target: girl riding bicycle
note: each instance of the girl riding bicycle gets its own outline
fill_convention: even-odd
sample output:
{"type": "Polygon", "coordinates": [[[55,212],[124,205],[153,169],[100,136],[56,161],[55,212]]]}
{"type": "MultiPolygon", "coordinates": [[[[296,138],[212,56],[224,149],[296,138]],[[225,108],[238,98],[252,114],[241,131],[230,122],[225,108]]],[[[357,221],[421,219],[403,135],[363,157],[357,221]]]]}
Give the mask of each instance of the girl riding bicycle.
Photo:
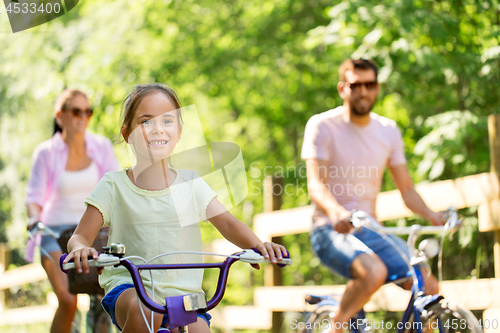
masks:
{"type": "MultiPolygon", "coordinates": [[[[68,245],[70,253],[64,262],[74,259],[78,272],[88,272],[88,256],[98,259],[98,252],[90,246],[102,225],[110,225],[110,243],[124,243],[128,253],[148,259],[165,252],[188,251],[202,251],[202,244],[199,223],[208,219],[221,233],[225,238],[241,248],[256,248],[274,263],[282,260],[286,250],[283,246],[272,243],[262,243],[249,227],[231,215],[217,199],[217,194],[193,171],[175,169],[169,165],[170,157],[180,139],[182,131],[182,116],[180,103],[173,89],[159,84],[137,85],[125,99],[121,133],[126,142],[133,146],[137,159],[136,165],[129,169],[106,174],[86,201],[87,209],[68,245]]],[[[139,307],[143,306],[144,312],[150,313],[137,299],[130,275],[123,267],[105,267],[98,281],[107,293],[101,302],[116,326],[124,332],[148,332],[139,307]]],[[[164,271],[152,271],[153,279],[147,274],[142,275],[145,286],[161,301],[166,297],[200,292],[203,272],[198,270],[164,271]],[[151,285],[154,279],[154,291],[151,285]]],[[[209,332],[209,314],[200,315],[197,322],[188,327],[195,332],[209,332]]],[[[199,262],[199,258],[192,255],[182,255],[173,260],[171,256],[159,258],[160,263],[181,263],[199,262]]],[[[154,313],[155,332],[168,324],[168,317],[154,313]]]]}

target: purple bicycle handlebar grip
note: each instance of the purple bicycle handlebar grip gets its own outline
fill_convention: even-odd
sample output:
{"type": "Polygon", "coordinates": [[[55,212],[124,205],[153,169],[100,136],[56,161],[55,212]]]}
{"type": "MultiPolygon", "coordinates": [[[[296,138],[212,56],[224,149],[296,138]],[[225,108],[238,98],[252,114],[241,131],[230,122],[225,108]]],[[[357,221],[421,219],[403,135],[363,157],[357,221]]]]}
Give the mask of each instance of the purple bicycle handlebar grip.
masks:
{"type": "Polygon", "coordinates": [[[60,258],[59,260],[60,268],[64,273],[69,274],[69,270],[64,270],[63,267],[63,262],[66,258],[69,255],[66,253],[64,253],[60,258]]]}
{"type": "MultiPolygon", "coordinates": [[[[260,251],[255,247],[252,247],[252,251],[253,250],[257,253],[261,255],[262,255],[260,251]]],[[[286,250],[286,254],[284,254],[283,258],[288,258],[290,257],[289,254],[288,250],[286,250]]],[[[281,264],[277,263],[278,267],[282,267],[281,268],[286,266],[285,264],[281,264]]]]}

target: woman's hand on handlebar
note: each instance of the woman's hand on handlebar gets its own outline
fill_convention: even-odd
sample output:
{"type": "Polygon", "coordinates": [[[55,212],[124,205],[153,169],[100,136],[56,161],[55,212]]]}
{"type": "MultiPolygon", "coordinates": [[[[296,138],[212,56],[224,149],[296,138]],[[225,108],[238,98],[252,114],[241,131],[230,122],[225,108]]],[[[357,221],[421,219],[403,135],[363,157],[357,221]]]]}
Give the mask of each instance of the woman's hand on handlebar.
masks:
{"type": "Polygon", "coordinates": [[[33,229],[36,224],[40,222],[40,218],[37,216],[33,216],[29,218],[29,221],[27,226],[27,230],[30,231],[33,229]]]}
{"type": "Polygon", "coordinates": [[[36,221],[34,222],[30,222],[27,227],[27,230],[30,231],[31,231],[38,222],[39,222],[41,221],[36,221]]]}
{"type": "Polygon", "coordinates": [[[68,263],[72,259],[73,259],[77,272],[80,273],[84,272],[86,274],[90,272],[88,261],[88,258],[91,257],[95,260],[99,259],[98,258],[98,254],[97,250],[92,247],[81,247],[70,252],[63,262],[64,263],[68,263]]]}
{"type": "MultiPolygon", "coordinates": [[[[288,257],[288,252],[284,246],[271,242],[259,243],[256,247],[265,259],[269,259],[274,264],[276,264],[283,260],[283,256],[288,257]]],[[[257,264],[252,264],[252,267],[257,268],[255,269],[260,269],[260,266],[257,264]]]]}

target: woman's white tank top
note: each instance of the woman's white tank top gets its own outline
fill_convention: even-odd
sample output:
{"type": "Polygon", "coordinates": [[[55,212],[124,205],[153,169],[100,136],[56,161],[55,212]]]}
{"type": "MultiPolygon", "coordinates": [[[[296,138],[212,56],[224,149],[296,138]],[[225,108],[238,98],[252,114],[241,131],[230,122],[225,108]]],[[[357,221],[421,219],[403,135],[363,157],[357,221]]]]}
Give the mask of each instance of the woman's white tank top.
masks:
{"type": "Polygon", "coordinates": [[[85,200],[92,192],[99,181],[99,175],[97,166],[93,160],[88,168],[76,171],[69,171],[65,170],[61,176],[55,194],[53,204],[45,214],[44,223],[49,226],[63,225],[68,224],[78,224],[82,216],[86,209],[85,200]]]}

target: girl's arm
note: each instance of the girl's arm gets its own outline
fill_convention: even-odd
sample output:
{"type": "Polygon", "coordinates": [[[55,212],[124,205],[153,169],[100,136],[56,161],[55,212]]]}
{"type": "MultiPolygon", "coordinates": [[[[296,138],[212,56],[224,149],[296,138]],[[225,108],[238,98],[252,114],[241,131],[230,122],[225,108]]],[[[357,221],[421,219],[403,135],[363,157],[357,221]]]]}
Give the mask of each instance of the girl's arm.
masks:
{"type": "Polygon", "coordinates": [[[244,249],[248,249],[255,247],[259,250],[266,259],[270,259],[272,263],[277,263],[276,258],[280,261],[283,259],[283,254],[288,253],[284,246],[270,242],[263,243],[248,226],[239,220],[226,210],[216,197],[210,203],[207,208],[207,216],[213,216],[209,218],[209,220],[225,238],[237,246],[244,249]]]}
{"type": "Polygon", "coordinates": [[[74,233],[69,240],[67,245],[69,254],[64,261],[65,264],[71,259],[73,259],[78,273],[82,273],[82,268],[85,273],[89,273],[88,257],[92,256],[94,260],[98,259],[98,251],[91,246],[97,236],[99,231],[103,224],[103,218],[101,212],[95,207],[89,204],[84,214],[74,233]]]}

